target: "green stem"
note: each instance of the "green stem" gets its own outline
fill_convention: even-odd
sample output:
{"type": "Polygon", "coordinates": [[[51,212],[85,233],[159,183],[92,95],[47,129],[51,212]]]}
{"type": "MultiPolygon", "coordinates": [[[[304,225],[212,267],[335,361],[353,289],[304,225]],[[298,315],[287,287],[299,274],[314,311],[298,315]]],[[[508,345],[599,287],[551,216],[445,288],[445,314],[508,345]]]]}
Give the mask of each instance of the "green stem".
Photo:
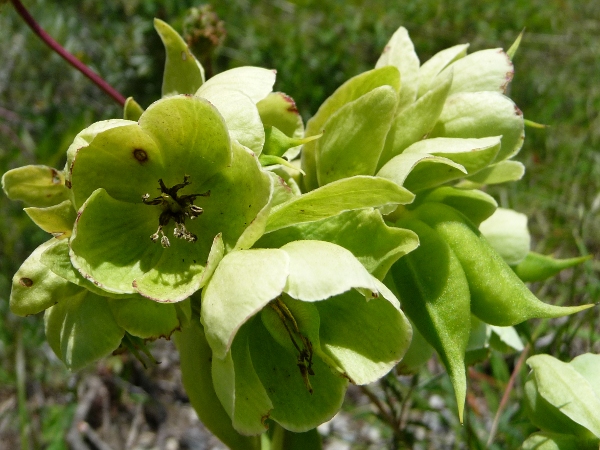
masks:
{"type": "Polygon", "coordinates": [[[17,12],[37,36],[41,38],[44,43],[57,53],[70,64],[82,73],[107,94],[122,106],[124,106],[126,101],[125,97],[98,75],[65,49],[46,32],[35,20],[23,5],[20,0],[10,0],[17,12]]]}
{"type": "Polygon", "coordinates": [[[19,423],[21,446],[21,450],[29,450],[31,447],[29,437],[30,422],[27,409],[26,386],[26,373],[24,351],[23,346],[22,323],[18,329],[17,333],[16,346],[15,362],[17,389],[19,423]]]}

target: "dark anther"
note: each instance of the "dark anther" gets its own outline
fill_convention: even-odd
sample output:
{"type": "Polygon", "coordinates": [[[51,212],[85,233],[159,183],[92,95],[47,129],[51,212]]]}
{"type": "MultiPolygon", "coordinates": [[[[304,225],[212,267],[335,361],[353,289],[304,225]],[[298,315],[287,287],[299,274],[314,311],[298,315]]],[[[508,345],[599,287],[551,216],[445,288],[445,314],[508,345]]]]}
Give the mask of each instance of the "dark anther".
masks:
{"type": "Polygon", "coordinates": [[[210,191],[200,194],[186,194],[179,196],[178,192],[185,187],[191,184],[189,180],[189,176],[185,174],[183,182],[175,185],[169,188],[165,185],[162,179],[158,180],[161,193],[158,197],[151,199],[148,193],[142,196],[143,203],[147,205],[157,205],[161,206],[163,210],[159,218],[159,227],[156,233],[150,236],[152,241],[156,242],[160,239],[162,246],[166,248],[170,246],[170,242],[164,233],[163,228],[167,226],[172,219],[175,223],[173,233],[174,237],[185,240],[189,242],[194,242],[198,239],[196,235],[188,231],[185,225],[186,218],[194,219],[203,213],[203,209],[193,203],[198,196],[210,196],[210,191]]]}

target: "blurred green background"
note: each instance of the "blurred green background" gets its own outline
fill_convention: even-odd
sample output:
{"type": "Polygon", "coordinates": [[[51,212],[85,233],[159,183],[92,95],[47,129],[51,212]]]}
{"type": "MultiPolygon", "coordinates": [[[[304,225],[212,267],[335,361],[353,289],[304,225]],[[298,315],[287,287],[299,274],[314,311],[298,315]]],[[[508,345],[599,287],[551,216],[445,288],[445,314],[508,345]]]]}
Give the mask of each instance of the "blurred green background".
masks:
{"type": "MultiPolygon", "coordinates": [[[[531,287],[543,300],[554,303],[586,303],[600,300],[600,2],[593,0],[517,0],[473,2],[462,0],[351,1],[315,0],[230,0],[213,3],[214,10],[223,21],[228,36],[205,64],[217,72],[241,65],[258,65],[278,70],[276,89],[292,95],[306,120],[343,81],[373,66],[390,36],[401,24],[408,29],[422,63],[439,50],[460,43],[471,43],[470,52],[485,48],[509,47],[523,28],[526,32],[514,60],[516,73],[509,93],[529,120],[548,125],[546,129],[528,129],[524,148],[516,158],[528,167],[523,181],[489,190],[502,204],[528,214],[534,250],[560,257],[593,254],[593,260],[550,281],[531,287]]],[[[29,30],[8,2],[0,6],[0,172],[26,164],[43,164],[63,168],[65,151],[76,133],[94,121],[122,116],[120,107],[50,50],[29,30]]],[[[181,31],[187,8],[200,4],[189,0],[118,0],[107,2],[88,0],[27,0],[24,5],[52,36],[126,96],[133,96],[144,108],[160,96],[164,49],[152,26],[152,17],[160,17],[181,31]]],[[[0,196],[0,431],[20,427],[8,403],[18,391],[24,400],[32,382],[65,394],[65,400],[41,418],[49,422],[39,428],[65,429],[58,417],[69,408],[69,376],[57,361],[48,356],[41,317],[17,318],[8,311],[11,277],[28,254],[48,237],[31,223],[18,204],[0,196]],[[19,367],[27,373],[28,385],[19,387],[19,367]]],[[[600,352],[598,313],[595,309],[545,328],[536,352],[546,351],[566,360],[585,351],[600,352]]],[[[499,430],[500,448],[515,448],[529,432],[518,408],[519,390],[513,399],[518,403],[499,430]],[[507,425],[512,416],[518,425],[507,425]]],[[[473,420],[456,433],[474,433],[460,445],[479,448],[491,418],[472,411],[473,420]]],[[[480,369],[491,373],[501,384],[510,367],[510,361],[501,359],[480,369]]],[[[427,386],[430,392],[448,392],[447,380],[427,386]]],[[[481,385],[492,412],[497,405],[481,385]]],[[[21,414],[27,413],[26,405],[20,400],[21,414]]]]}

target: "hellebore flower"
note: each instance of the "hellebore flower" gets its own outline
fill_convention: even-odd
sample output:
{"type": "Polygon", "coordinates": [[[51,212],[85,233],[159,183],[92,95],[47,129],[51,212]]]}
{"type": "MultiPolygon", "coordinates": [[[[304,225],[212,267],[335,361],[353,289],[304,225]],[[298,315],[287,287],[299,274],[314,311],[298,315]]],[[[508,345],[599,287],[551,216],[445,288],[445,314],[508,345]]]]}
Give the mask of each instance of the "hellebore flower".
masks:
{"type": "Polygon", "coordinates": [[[71,190],[72,201],[78,211],[70,243],[71,264],[84,276],[106,292],[117,294],[139,294],[160,302],[174,302],[183,300],[203,286],[210,271],[205,269],[207,265],[214,266],[223,254],[223,247],[232,248],[243,232],[267,203],[271,192],[271,178],[261,171],[256,156],[230,137],[230,132],[220,112],[206,99],[188,94],[163,98],[150,106],[137,121],[111,120],[95,124],[80,134],[69,150],[66,170],[66,184],[71,190]]]}
{"type": "MultiPolygon", "coordinates": [[[[372,382],[384,375],[402,358],[411,340],[412,330],[393,294],[378,280],[369,273],[348,250],[328,242],[305,240],[291,242],[277,249],[254,249],[231,252],[224,257],[202,293],[201,320],[208,343],[212,349],[212,379],[217,396],[238,432],[248,435],[264,432],[267,417],[294,432],[307,431],[330,419],[340,408],[348,383],[364,384],[372,382]]],[[[186,355],[182,352],[182,364],[186,355]]]]}

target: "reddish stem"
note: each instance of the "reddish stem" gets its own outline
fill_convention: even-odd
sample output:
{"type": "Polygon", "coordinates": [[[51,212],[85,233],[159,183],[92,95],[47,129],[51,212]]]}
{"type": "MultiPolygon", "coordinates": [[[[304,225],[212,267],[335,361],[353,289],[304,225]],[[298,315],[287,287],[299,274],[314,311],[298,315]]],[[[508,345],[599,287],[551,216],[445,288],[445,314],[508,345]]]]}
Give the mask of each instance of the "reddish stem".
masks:
{"type": "Polygon", "coordinates": [[[125,97],[98,75],[74,56],[67,51],[46,32],[40,26],[30,14],[20,0],[10,0],[18,13],[28,25],[51,49],[57,53],[70,64],[86,76],[101,89],[121,105],[124,106],[126,100],[125,97]]]}

